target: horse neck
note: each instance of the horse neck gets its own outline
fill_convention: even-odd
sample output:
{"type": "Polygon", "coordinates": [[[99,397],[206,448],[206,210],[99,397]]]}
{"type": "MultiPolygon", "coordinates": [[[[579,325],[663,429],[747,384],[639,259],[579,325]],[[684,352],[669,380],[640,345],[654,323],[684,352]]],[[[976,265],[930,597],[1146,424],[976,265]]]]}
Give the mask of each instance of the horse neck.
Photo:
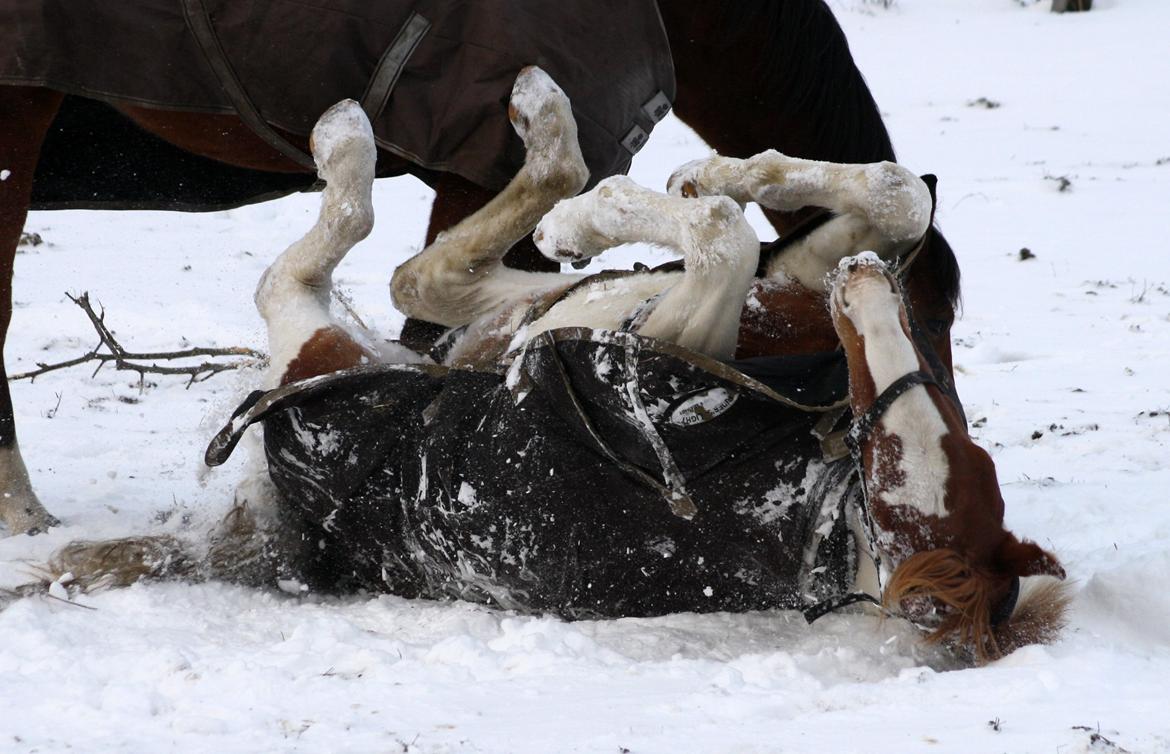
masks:
{"type": "Polygon", "coordinates": [[[877,106],[853,60],[841,28],[823,0],[783,0],[767,3],[713,3],[708,0],[660,0],[659,6],[673,53],[677,85],[676,114],[711,146],[724,155],[746,157],[772,147],[793,156],[838,162],[855,163],[894,159],[894,152],[877,106]]]}

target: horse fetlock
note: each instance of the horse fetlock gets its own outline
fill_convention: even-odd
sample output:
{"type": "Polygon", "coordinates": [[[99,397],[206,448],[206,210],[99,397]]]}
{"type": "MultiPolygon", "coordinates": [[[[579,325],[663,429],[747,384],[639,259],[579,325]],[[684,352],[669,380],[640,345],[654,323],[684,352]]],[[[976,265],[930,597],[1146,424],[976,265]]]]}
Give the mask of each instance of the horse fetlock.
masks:
{"type": "Polygon", "coordinates": [[[48,512],[35,497],[30,500],[16,501],[12,499],[6,499],[0,503],[0,520],[12,535],[25,534],[32,536],[43,533],[60,524],[60,520],[48,512]]]}
{"type": "Polygon", "coordinates": [[[735,267],[747,266],[754,272],[759,262],[759,238],[747,220],[740,205],[729,196],[711,196],[687,204],[696,207],[692,220],[686,224],[693,242],[687,245],[693,247],[686,257],[688,267],[702,265],[717,265],[735,267]]]}
{"type": "Polygon", "coordinates": [[[369,200],[343,200],[325,210],[327,227],[335,245],[352,246],[369,236],[374,226],[374,216],[372,204],[369,200]]]}
{"type": "Polygon", "coordinates": [[[744,190],[742,178],[747,161],[740,159],[715,155],[686,163],[675,171],[667,181],[667,191],[670,195],[683,198],[694,198],[712,196],[729,196],[741,206],[750,201],[750,195],[744,190]]]}

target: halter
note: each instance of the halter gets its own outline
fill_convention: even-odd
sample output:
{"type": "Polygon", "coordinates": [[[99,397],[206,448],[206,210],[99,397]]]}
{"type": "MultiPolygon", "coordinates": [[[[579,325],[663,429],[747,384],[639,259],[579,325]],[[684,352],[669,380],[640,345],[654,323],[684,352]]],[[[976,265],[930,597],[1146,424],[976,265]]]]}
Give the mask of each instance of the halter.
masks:
{"type": "MultiPolygon", "coordinates": [[[[896,400],[912,388],[919,385],[935,385],[946,392],[945,387],[931,374],[922,370],[915,370],[904,375],[893,382],[879,395],[866,413],[855,419],[844,439],[852,455],[859,477],[864,481],[864,474],[861,464],[861,447],[896,400]]],[[[809,624],[829,613],[859,602],[868,602],[881,607],[881,600],[865,592],[854,592],[818,602],[804,609],[802,613],[809,624]]],[[[1016,606],[1020,592],[1020,578],[1014,575],[1007,596],[991,611],[990,624],[994,628],[1009,619],[1016,606]]],[[[880,560],[873,544],[876,540],[874,525],[867,506],[863,504],[861,508],[863,526],[868,540],[866,544],[875,563],[876,569],[880,575],[880,560]]],[[[915,622],[910,621],[920,628],[927,628],[915,622]]],[[[865,499],[863,481],[863,499],[865,499]]]]}
{"type": "Polygon", "coordinates": [[[861,446],[895,401],[902,395],[915,386],[929,384],[941,387],[933,375],[921,370],[908,373],[894,381],[876,398],[869,410],[854,421],[844,440],[855,458],[859,458],[861,446]]]}

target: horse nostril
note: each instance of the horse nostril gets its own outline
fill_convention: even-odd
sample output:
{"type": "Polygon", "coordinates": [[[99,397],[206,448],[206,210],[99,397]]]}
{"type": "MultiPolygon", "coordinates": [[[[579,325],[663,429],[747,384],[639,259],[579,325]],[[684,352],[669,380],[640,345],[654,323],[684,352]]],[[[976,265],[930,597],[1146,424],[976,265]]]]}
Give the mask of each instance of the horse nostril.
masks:
{"type": "Polygon", "coordinates": [[[540,230],[535,230],[532,237],[534,243],[538,244],[544,240],[544,233],[540,230]]]}
{"type": "Polygon", "coordinates": [[[857,271],[859,267],[859,263],[855,260],[849,264],[848,269],[847,267],[849,273],[853,273],[857,271]]]}
{"type": "Polygon", "coordinates": [[[683,198],[697,198],[699,195],[696,187],[694,183],[690,181],[687,181],[682,184],[681,191],[683,198]]]}

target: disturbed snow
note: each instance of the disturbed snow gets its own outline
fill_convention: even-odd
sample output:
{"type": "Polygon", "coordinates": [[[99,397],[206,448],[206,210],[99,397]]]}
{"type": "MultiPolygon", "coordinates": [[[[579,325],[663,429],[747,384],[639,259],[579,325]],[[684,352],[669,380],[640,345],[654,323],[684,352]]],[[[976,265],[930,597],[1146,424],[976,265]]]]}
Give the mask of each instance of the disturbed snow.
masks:
{"type": "MultiPolygon", "coordinates": [[[[1163,130],[1170,97],[1170,62],[1163,52],[1170,7],[1160,0],[1098,0],[1092,13],[1052,15],[1045,3],[900,0],[888,11],[860,0],[833,2],[907,166],[941,176],[939,218],[964,267],[964,315],[954,330],[958,385],[975,433],[997,462],[1011,530],[1057,552],[1077,584],[1071,627],[1054,646],[1026,648],[986,668],[954,670],[899,622],[833,615],[809,628],[791,612],[566,623],[454,603],[415,602],[394,598],[323,600],[214,584],[150,584],[76,598],[76,605],[43,596],[15,600],[0,612],[0,751],[84,751],[735,752],[1153,752],[1170,750],[1170,594],[1170,468],[1170,257],[1157,247],[1169,236],[1170,149],[1163,130]]],[[[62,291],[90,290],[125,343],[142,350],[169,349],[182,343],[259,345],[264,337],[250,298],[259,274],[317,215],[311,195],[215,215],[44,212],[28,223],[47,240],[17,258],[16,312],[7,359],[12,372],[83,353],[95,338],[62,291]]],[[[29,566],[68,540],[156,531],[197,538],[225,511],[244,460],[201,478],[201,449],[259,375],[224,376],[189,389],[160,379],[140,393],[135,376],[81,369],[14,385],[22,441],[39,494],[66,525],[43,537],[0,540],[3,584],[25,581],[29,566]]],[[[337,271],[368,323],[385,332],[401,324],[385,290],[392,266],[417,249],[431,196],[405,179],[378,184],[378,228],[337,271]]],[[[635,163],[634,178],[660,188],[673,168],[706,150],[674,120],[664,123],[635,163]]],[[[594,267],[666,260],[657,249],[607,251],[594,267]]]]}

